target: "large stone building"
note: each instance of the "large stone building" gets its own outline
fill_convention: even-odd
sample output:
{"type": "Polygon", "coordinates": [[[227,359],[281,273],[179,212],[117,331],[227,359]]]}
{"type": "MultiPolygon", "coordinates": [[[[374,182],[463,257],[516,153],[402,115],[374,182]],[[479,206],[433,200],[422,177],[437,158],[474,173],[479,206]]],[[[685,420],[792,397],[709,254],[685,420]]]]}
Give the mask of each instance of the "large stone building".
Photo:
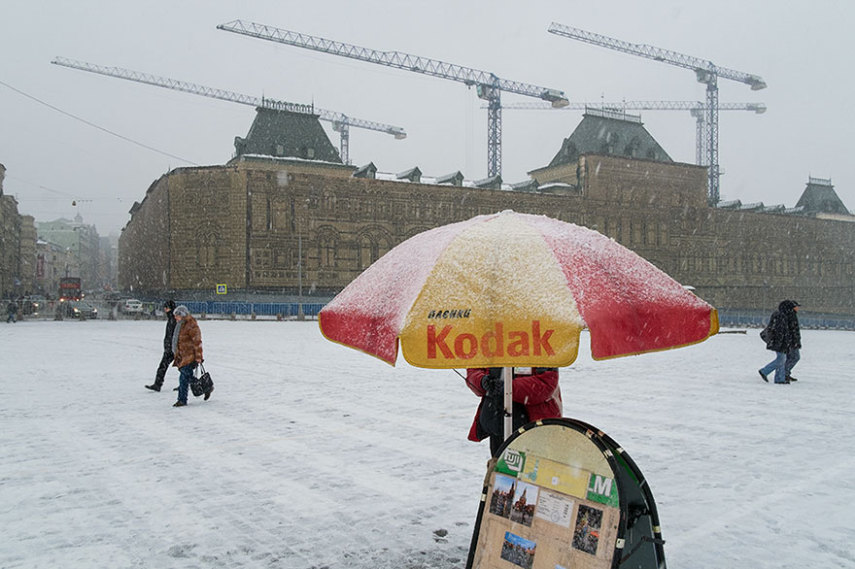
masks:
{"type": "Polygon", "coordinates": [[[799,207],[788,208],[736,203],[710,208],[706,195],[706,168],[673,162],[637,120],[590,111],[547,166],[530,171],[530,182],[496,188],[494,183],[465,184],[459,175],[433,179],[407,174],[380,179],[373,164],[359,169],[331,160],[305,160],[305,156],[280,158],[243,153],[225,165],[175,169],[154,182],[137,205],[119,240],[119,286],[152,294],[174,293],[212,296],[217,284],[227,284],[229,292],[315,295],[324,300],[340,290],[384,252],[414,234],[439,225],[506,209],[546,215],[599,230],[648,259],[724,312],[746,311],[764,315],[783,298],[798,298],[812,314],[855,315],[855,220],[835,197],[830,182],[811,180],[799,207]]]}
{"type": "Polygon", "coordinates": [[[6,169],[4,165],[0,163],[0,297],[5,298],[22,296],[32,290],[33,280],[27,271],[33,268],[26,256],[31,250],[26,241],[33,233],[32,217],[23,216],[19,213],[17,200],[11,195],[4,195],[3,186],[6,169]]]}

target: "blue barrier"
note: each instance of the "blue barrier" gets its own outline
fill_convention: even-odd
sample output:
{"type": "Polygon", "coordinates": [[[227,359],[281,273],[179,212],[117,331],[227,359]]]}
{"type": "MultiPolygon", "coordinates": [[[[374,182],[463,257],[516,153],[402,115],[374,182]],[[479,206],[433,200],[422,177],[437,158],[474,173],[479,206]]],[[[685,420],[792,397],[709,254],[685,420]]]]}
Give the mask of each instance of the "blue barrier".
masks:
{"type": "MultiPolygon", "coordinates": [[[[301,303],[262,303],[240,302],[206,301],[181,301],[176,304],[185,304],[192,314],[216,314],[249,316],[253,314],[260,316],[276,316],[281,315],[286,318],[298,317],[301,303]]],[[[325,304],[321,303],[302,303],[303,315],[307,317],[316,317],[325,304]]]]}
{"type": "MultiPolygon", "coordinates": [[[[851,316],[819,314],[800,312],[798,317],[801,329],[855,330],[855,317],[851,316]]],[[[764,328],[772,312],[745,311],[722,309],[719,313],[719,322],[722,327],[735,327],[764,328]]]]}

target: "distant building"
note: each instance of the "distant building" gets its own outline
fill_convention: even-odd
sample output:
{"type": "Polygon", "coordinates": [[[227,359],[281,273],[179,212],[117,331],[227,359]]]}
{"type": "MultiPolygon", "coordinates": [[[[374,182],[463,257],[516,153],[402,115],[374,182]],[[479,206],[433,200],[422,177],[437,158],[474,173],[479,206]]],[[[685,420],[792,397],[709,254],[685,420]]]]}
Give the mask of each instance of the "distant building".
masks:
{"type": "Polygon", "coordinates": [[[82,217],[78,214],[73,221],[63,218],[50,221],[36,223],[38,238],[57,245],[66,251],[66,257],[61,276],[81,278],[83,289],[87,291],[92,290],[100,290],[103,286],[100,246],[100,238],[95,227],[84,223],[82,217]]]}
{"type": "MultiPolygon", "coordinates": [[[[331,160],[310,160],[302,156],[240,155],[226,165],[175,169],[155,181],[134,209],[119,241],[119,286],[153,294],[171,293],[211,298],[216,284],[227,284],[230,294],[310,295],[323,301],[333,296],[389,249],[413,235],[436,226],[506,209],[550,216],[595,229],[635,251],[725,312],[748,312],[765,315],[784,298],[798,299],[809,312],[855,316],[855,219],[826,200],[819,207],[808,204],[796,208],[738,207],[709,207],[706,194],[707,168],[673,161],[636,118],[600,111],[588,111],[576,130],[563,143],[548,165],[530,171],[531,181],[508,185],[492,179],[450,185],[443,176],[432,178],[414,170],[381,176],[376,166],[361,169],[331,160]]],[[[807,198],[825,195],[828,188],[820,182],[807,198]]],[[[290,147],[325,146],[314,139],[290,147]]]]}

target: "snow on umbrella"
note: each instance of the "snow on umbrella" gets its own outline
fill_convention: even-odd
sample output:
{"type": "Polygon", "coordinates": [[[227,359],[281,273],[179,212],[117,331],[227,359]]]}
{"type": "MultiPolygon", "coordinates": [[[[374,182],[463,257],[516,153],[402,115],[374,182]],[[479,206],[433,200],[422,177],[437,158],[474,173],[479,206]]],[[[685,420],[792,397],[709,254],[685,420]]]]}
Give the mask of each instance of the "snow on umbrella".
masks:
{"type": "Polygon", "coordinates": [[[390,250],[347,286],[319,313],[319,325],[325,338],[363,351],[395,365],[399,340],[404,358],[414,366],[432,368],[539,366],[558,367],[569,365],[576,359],[581,329],[589,328],[593,359],[602,359],[668,349],[700,342],[719,331],[716,310],[637,254],[597,232],[551,218],[505,211],[435,228],[416,235],[390,250]]]}

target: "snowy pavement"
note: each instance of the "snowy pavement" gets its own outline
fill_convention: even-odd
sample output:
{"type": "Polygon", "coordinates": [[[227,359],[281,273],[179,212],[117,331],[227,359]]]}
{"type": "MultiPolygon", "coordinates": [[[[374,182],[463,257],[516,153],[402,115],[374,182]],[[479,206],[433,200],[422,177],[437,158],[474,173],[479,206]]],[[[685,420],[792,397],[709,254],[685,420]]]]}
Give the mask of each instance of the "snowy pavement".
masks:
{"type": "MultiPolygon", "coordinates": [[[[201,321],[207,367],[217,387],[208,403],[192,397],[188,408],[171,408],[178,372],[171,368],[163,393],[145,391],[159,360],[163,321],[26,321],[0,327],[0,568],[71,567],[278,567],[292,569],[462,568],[465,564],[488,454],[487,445],[468,442],[466,436],[477,401],[454,371],[395,367],[322,339],[315,322],[201,321]]],[[[659,509],[668,565],[673,568],[850,568],[855,566],[855,516],[849,502],[855,498],[855,372],[855,336],[852,332],[803,331],[803,360],[793,372],[801,381],[785,387],[762,383],[756,370],[772,358],[752,329],[746,334],[722,334],[694,347],[594,363],[584,351],[573,365],[560,371],[566,415],[591,423],[618,441],[638,464],[650,484],[659,509]]]]}

